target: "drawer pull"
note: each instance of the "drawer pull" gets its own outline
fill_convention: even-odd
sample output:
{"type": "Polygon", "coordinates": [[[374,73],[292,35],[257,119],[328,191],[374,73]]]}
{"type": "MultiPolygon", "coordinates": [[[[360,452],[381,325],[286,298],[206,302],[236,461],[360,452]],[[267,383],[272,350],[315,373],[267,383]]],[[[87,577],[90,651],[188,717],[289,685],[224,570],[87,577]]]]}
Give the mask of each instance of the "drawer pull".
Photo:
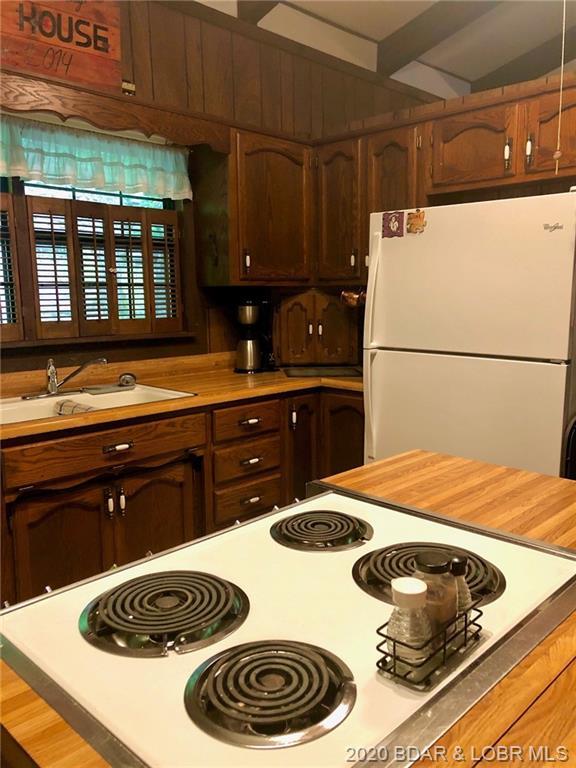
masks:
{"type": "Polygon", "coordinates": [[[263,462],[263,456],[259,456],[261,457],[253,457],[248,459],[240,460],[239,464],[242,466],[253,466],[259,464],[262,460],[263,462]]]}
{"type": "Polygon", "coordinates": [[[258,496],[254,496],[250,498],[246,499],[242,501],[242,505],[252,505],[256,504],[261,501],[262,498],[259,494],[258,496]]]}
{"type": "Polygon", "coordinates": [[[239,425],[242,426],[253,426],[258,424],[261,422],[261,418],[257,417],[254,417],[245,419],[239,421],[239,425]]]}
{"type": "Polygon", "coordinates": [[[51,593],[53,591],[51,587],[52,586],[46,585],[44,589],[45,592],[47,593],[51,593]]]}
{"type": "Polygon", "coordinates": [[[125,443],[114,444],[103,446],[102,451],[104,454],[125,452],[134,446],[133,441],[129,441],[125,443]]]}

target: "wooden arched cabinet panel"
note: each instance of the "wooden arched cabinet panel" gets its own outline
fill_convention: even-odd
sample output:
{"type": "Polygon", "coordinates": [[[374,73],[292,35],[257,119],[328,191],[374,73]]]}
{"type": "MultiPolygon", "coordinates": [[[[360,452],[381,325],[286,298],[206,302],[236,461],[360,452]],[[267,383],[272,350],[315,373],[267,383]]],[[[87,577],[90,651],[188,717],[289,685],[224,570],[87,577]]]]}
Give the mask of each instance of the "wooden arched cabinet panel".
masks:
{"type": "Polygon", "coordinates": [[[106,515],[108,494],[112,492],[112,484],[106,485],[100,483],[61,492],[45,492],[18,500],[11,509],[15,552],[16,597],[20,601],[42,593],[47,585],[55,589],[99,573],[111,567],[114,561],[114,519],[106,515]]]}
{"type": "Polygon", "coordinates": [[[517,169],[516,151],[518,119],[518,104],[492,106],[491,107],[467,112],[435,121],[433,129],[433,185],[455,185],[481,181],[502,179],[514,175],[517,169]],[[505,159],[506,145],[508,145],[509,163],[505,159]]]}
{"type": "Polygon", "coordinates": [[[298,144],[247,133],[237,132],[238,219],[240,266],[240,278],[246,280],[286,280],[305,279],[310,276],[311,179],[311,150],[298,144]]]}
{"type": "MultiPolygon", "coordinates": [[[[552,93],[530,101],[524,107],[524,123],[520,138],[525,159],[525,171],[530,174],[545,173],[548,177],[555,169],[554,155],[557,143],[559,107],[559,98],[557,93],[552,93]],[[531,156],[527,157],[525,150],[528,138],[532,146],[531,156]]],[[[561,156],[559,160],[559,172],[575,173],[576,167],[576,90],[572,89],[564,92],[562,114],[561,137],[561,156]]]]}
{"type": "Polygon", "coordinates": [[[321,423],[322,445],[320,449],[320,477],[327,477],[364,464],[364,406],[362,393],[349,393],[323,392],[321,396],[321,423]]]}
{"type": "Polygon", "coordinates": [[[392,130],[370,136],[366,140],[367,184],[367,213],[400,209],[413,207],[415,199],[416,165],[416,137],[415,128],[407,127],[392,130]]]}
{"type": "Polygon", "coordinates": [[[317,274],[319,279],[326,280],[349,279],[359,278],[361,270],[360,247],[361,228],[360,211],[360,197],[362,184],[358,140],[350,140],[320,147],[317,154],[318,164],[318,215],[319,241],[317,274]]]}

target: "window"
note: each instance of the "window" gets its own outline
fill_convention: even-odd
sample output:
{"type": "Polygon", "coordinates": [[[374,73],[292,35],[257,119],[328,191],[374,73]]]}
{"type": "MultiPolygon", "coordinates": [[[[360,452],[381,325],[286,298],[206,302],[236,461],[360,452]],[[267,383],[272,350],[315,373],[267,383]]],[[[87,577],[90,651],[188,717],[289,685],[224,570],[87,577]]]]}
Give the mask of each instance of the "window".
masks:
{"type": "Polygon", "coordinates": [[[0,197],[0,322],[2,333],[2,338],[6,341],[18,340],[22,338],[22,324],[19,297],[13,212],[11,195],[1,192],[0,197]]]}
{"type": "Polygon", "coordinates": [[[34,182],[24,182],[25,195],[45,197],[55,197],[89,202],[159,209],[173,209],[173,201],[144,195],[132,195],[121,192],[110,192],[93,189],[82,189],[71,186],[58,186],[34,182]]]}
{"type": "Polygon", "coordinates": [[[180,295],[178,218],[176,211],[141,208],[33,195],[27,197],[36,304],[38,338],[102,337],[123,334],[171,333],[181,331],[183,326],[180,295]]]}

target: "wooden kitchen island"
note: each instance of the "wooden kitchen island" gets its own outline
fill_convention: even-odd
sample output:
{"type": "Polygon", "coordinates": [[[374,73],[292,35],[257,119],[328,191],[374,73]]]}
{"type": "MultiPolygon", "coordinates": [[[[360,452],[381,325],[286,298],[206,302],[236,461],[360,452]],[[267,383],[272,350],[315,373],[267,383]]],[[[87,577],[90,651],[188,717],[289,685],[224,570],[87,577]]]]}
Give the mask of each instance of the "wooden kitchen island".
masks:
{"type": "MultiPolygon", "coordinates": [[[[329,478],[329,483],[460,519],[576,549],[576,482],[423,451],[413,451],[329,478]]],[[[576,763],[576,610],[436,743],[446,748],[447,758],[434,763],[423,759],[415,765],[473,766],[502,765],[543,766],[552,763],[558,747],[565,747],[569,756],[559,764],[574,767],[576,763]],[[496,759],[492,746],[523,748],[522,761],[496,759]],[[540,758],[528,758],[529,746],[549,748],[540,758]],[[462,759],[449,759],[457,747],[462,759]]],[[[3,766],[39,766],[43,768],[105,768],[108,764],[3,662],[2,683],[3,766]]]]}

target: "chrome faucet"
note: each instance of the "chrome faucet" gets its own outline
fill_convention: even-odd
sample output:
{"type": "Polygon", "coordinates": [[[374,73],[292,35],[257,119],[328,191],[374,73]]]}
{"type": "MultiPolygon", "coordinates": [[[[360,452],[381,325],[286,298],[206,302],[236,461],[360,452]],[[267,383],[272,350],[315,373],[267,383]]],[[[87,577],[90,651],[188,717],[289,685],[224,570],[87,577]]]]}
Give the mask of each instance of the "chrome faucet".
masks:
{"type": "Polygon", "coordinates": [[[86,362],[70,373],[59,382],[54,359],[50,358],[47,362],[46,368],[47,382],[47,387],[45,392],[23,395],[22,398],[26,400],[54,396],[60,394],[62,386],[75,377],[88,367],[95,365],[107,364],[107,358],[100,358],[86,362]]]}

